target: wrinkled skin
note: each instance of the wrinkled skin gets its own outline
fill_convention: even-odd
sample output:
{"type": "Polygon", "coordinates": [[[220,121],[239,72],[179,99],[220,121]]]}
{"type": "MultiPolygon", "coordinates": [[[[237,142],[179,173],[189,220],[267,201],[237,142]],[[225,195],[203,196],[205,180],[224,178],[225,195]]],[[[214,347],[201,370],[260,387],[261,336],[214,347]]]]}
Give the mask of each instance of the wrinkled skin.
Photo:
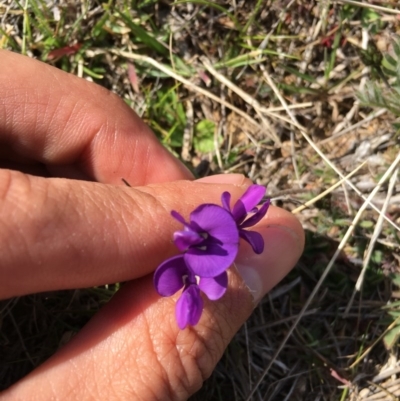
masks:
{"type": "MultiPolygon", "coordinates": [[[[216,302],[205,301],[205,308],[198,326],[178,330],[174,315],[175,303],[180,294],[168,298],[161,298],[153,288],[151,274],[162,261],[177,253],[170,238],[180,226],[170,215],[170,210],[178,210],[185,217],[198,205],[206,202],[219,203],[222,192],[229,191],[235,202],[251,183],[239,175],[209,178],[208,182],[193,182],[190,173],[160,145],[148,127],[116,96],[100,87],[34,60],[0,50],[0,296],[5,298],[43,291],[79,288],[129,280],[117,294],[72,340],[45,363],[0,395],[0,400],[148,400],[184,400],[197,390],[212,371],[232,336],[249,316],[254,306],[247,288],[234,270],[229,271],[229,287],[224,297],[216,302]],[[134,188],[124,187],[121,178],[126,179],[134,188]]],[[[239,257],[247,263],[261,263],[268,269],[263,291],[268,291],[293,267],[303,248],[303,231],[294,216],[280,209],[271,207],[266,217],[256,227],[264,237],[266,249],[256,262],[246,256],[251,249],[243,248],[239,257]]]]}

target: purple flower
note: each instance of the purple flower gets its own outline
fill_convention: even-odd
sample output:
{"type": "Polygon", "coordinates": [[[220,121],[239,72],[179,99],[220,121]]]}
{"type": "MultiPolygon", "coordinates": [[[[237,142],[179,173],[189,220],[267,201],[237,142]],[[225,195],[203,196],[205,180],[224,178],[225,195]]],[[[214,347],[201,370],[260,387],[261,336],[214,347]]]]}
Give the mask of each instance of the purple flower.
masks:
{"type": "Polygon", "coordinates": [[[181,255],[170,258],[160,265],[157,269],[154,275],[154,284],[157,291],[160,295],[165,297],[173,295],[183,287],[182,293],[177,302],[175,311],[178,325],[180,329],[184,329],[188,325],[196,325],[200,319],[203,308],[203,301],[201,295],[201,291],[205,293],[210,300],[217,300],[223,296],[227,288],[228,280],[226,271],[215,277],[206,278],[195,275],[187,265],[185,259],[185,255],[181,255]]]}
{"type": "Polygon", "coordinates": [[[237,225],[231,213],[220,206],[212,204],[203,204],[195,209],[190,215],[190,221],[186,222],[178,212],[174,211],[170,214],[184,225],[184,230],[178,231],[174,233],[174,242],[180,251],[184,253],[183,258],[186,266],[195,275],[205,278],[215,277],[221,275],[233,262],[238,252],[239,240],[239,233],[237,225]]]}
{"type": "Polygon", "coordinates": [[[184,225],[184,229],[174,233],[174,243],[183,254],[168,259],[157,268],[154,275],[154,284],[157,291],[161,296],[170,296],[182,289],[182,292],[176,304],[176,317],[178,325],[182,330],[189,325],[194,326],[199,322],[203,308],[202,292],[211,300],[216,300],[222,297],[226,291],[228,283],[227,270],[234,261],[238,251],[240,237],[249,242],[256,254],[263,253],[264,245],[263,237],[258,233],[246,229],[258,223],[265,215],[269,206],[269,201],[257,208],[266,191],[264,187],[252,184],[231,209],[230,204],[231,195],[227,192],[223,193],[221,199],[223,207],[212,204],[204,204],[197,207],[190,215],[188,223],[176,210],[171,212],[172,216],[184,225]]]}
{"type": "Polygon", "coordinates": [[[266,192],[266,188],[260,185],[255,184],[250,186],[238,201],[234,205],[233,209],[230,208],[230,202],[231,196],[229,192],[225,192],[222,194],[221,201],[224,208],[231,213],[239,229],[239,236],[250,244],[256,254],[261,254],[264,249],[264,241],[261,235],[257,232],[245,230],[247,228],[253,226],[259,222],[266,214],[270,204],[269,199],[259,208],[255,207],[260,203],[266,192]],[[253,213],[253,216],[247,217],[249,213],[253,213]]]}

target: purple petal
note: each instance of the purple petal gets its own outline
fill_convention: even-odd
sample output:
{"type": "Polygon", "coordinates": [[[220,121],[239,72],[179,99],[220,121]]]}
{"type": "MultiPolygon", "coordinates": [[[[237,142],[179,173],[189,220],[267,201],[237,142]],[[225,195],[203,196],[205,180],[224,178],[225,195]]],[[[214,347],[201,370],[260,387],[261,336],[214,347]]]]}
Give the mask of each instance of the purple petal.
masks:
{"type": "Polygon", "coordinates": [[[245,206],[243,202],[239,199],[235,204],[231,213],[237,224],[239,224],[244,220],[246,216],[248,211],[247,211],[245,206]]]}
{"type": "Polygon", "coordinates": [[[173,217],[184,225],[187,226],[187,224],[183,216],[181,215],[177,212],[173,210],[171,212],[172,217],[173,217]]]}
{"type": "Polygon", "coordinates": [[[197,233],[191,230],[180,230],[182,231],[178,231],[174,232],[173,237],[174,244],[176,245],[178,249],[182,252],[186,251],[189,247],[200,243],[204,241],[203,237],[197,233]]]}
{"type": "Polygon", "coordinates": [[[238,222],[245,218],[245,215],[261,202],[261,200],[264,196],[266,192],[266,188],[260,185],[254,184],[249,187],[236,203],[232,211],[234,219],[238,222]]]}
{"type": "Polygon", "coordinates": [[[229,267],[233,262],[237,254],[239,242],[239,235],[236,223],[229,212],[219,206],[211,204],[204,204],[195,209],[191,214],[191,226],[197,226],[196,230],[202,231],[208,233],[207,237],[201,245],[201,247],[196,247],[190,248],[184,256],[188,267],[197,275],[201,277],[215,277],[219,275],[229,267]]]}
{"type": "Polygon", "coordinates": [[[208,233],[210,238],[216,241],[215,242],[224,244],[227,243],[232,243],[236,244],[238,240],[238,229],[235,230],[236,224],[231,214],[220,206],[212,204],[203,204],[195,209],[190,216],[191,225],[193,222],[200,231],[201,232],[208,233]]]}
{"type": "Polygon", "coordinates": [[[228,277],[226,271],[220,275],[216,277],[212,278],[201,278],[199,283],[199,287],[201,291],[205,293],[210,300],[216,300],[222,297],[226,291],[228,284],[228,277]]]}
{"type": "Polygon", "coordinates": [[[168,259],[159,266],[156,270],[154,274],[153,282],[156,289],[158,293],[162,296],[171,296],[184,286],[184,276],[192,274],[188,269],[185,263],[183,255],[179,255],[168,259]]]}
{"type": "Polygon", "coordinates": [[[206,250],[203,250],[195,248],[190,248],[184,255],[185,261],[187,265],[195,275],[202,277],[216,277],[230,267],[236,257],[238,250],[238,244],[225,244],[221,246],[214,244],[208,246],[206,250]]]}
{"type": "Polygon", "coordinates": [[[270,205],[270,200],[268,199],[259,209],[255,214],[243,222],[240,226],[240,228],[247,228],[253,226],[259,222],[266,214],[270,205]]]}
{"type": "Polygon", "coordinates": [[[264,248],[264,240],[260,233],[254,231],[240,230],[239,233],[240,237],[249,243],[253,249],[253,250],[256,254],[260,254],[263,252],[264,248]]]}
{"type": "Polygon", "coordinates": [[[230,206],[231,194],[228,192],[223,192],[222,196],[221,197],[221,202],[225,210],[230,211],[231,211],[230,206]]]}
{"type": "Polygon", "coordinates": [[[176,317],[179,328],[183,330],[187,325],[196,325],[199,321],[202,313],[203,307],[203,301],[200,295],[200,291],[197,285],[189,285],[182,293],[176,304],[176,317]]]}

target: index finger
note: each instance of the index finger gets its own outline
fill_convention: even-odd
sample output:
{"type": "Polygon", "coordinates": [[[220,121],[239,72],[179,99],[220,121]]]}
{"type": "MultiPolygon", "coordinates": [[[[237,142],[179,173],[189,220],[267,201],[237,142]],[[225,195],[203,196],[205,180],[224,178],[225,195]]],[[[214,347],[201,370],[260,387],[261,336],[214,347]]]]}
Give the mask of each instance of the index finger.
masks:
{"type": "Polygon", "coordinates": [[[149,128],[119,97],[104,88],[40,62],[5,50],[0,50],[0,132],[1,156],[13,161],[40,162],[56,175],[78,177],[82,176],[96,181],[113,184],[121,184],[122,177],[135,186],[150,183],[193,178],[188,170],[163,147],[149,128]]]}

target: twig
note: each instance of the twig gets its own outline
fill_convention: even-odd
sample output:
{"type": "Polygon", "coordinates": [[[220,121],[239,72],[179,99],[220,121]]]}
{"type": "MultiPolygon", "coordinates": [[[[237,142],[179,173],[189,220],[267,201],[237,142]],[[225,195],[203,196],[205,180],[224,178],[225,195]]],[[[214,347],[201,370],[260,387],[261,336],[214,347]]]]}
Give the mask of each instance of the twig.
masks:
{"type": "Polygon", "coordinates": [[[23,36],[22,41],[21,52],[24,56],[25,55],[27,54],[26,45],[28,33],[28,26],[29,22],[28,7],[29,1],[27,0],[25,0],[25,4],[23,10],[23,16],[24,14],[23,21],[23,36]]]}
{"type": "MultiPolygon", "coordinates": [[[[288,108],[291,109],[301,109],[310,108],[314,106],[315,105],[311,102],[305,102],[303,103],[299,103],[291,105],[288,105],[288,108]]],[[[279,107],[270,107],[266,108],[266,111],[268,111],[268,113],[276,112],[277,111],[282,111],[286,109],[282,106],[277,106],[279,107]]]]}
{"type": "Polygon", "coordinates": [[[371,345],[359,356],[354,363],[347,368],[349,369],[353,369],[360,361],[364,359],[375,346],[376,345],[384,338],[387,333],[399,324],[400,320],[400,316],[395,319],[371,345]]]}
{"type": "Polygon", "coordinates": [[[214,137],[213,139],[215,152],[219,169],[223,172],[223,165],[221,155],[219,142],[219,138],[222,137],[222,131],[223,127],[222,120],[221,120],[214,130],[214,137]]]}
{"type": "Polygon", "coordinates": [[[208,59],[204,56],[200,56],[200,60],[209,73],[211,74],[223,84],[234,92],[239,96],[254,109],[268,129],[266,133],[269,134],[275,143],[280,146],[281,142],[279,138],[274,131],[270,129],[270,125],[262,114],[269,114],[268,109],[263,106],[255,99],[236,85],[222,74],[215,70],[208,59]]]}
{"type": "Polygon", "coordinates": [[[248,371],[249,385],[249,389],[251,389],[252,383],[252,378],[251,359],[250,344],[248,332],[248,327],[247,322],[245,322],[244,327],[245,335],[246,349],[247,357],[248,371]]]}
{"type": "Polygon", "coordinates": [[[382,213],[379,217],[377,222],[371,239],[368,246],[363,262],[363,266],[357,281],[351,297],[344,313],[345,318],[353,304],[356,293],[361,291],[366,271],[370,261],[374,247],[380,235],[382,228],[384,220],[382,216],[385,215],[387,209],[389,205],[391,196],[392,196],[395,185],[397,179],[399,168],[397,168],[393,174],[389,182],[389,186],[386,198],[384,204],[382,208],[382,213]]]}
{"type": "Polygon", "coordinates": [[[293,214],[296,214],[307,208],[316,202],[324,197],[350,178],[358,171],[368,162],[365,161],[361,164],[355,169],[343,178],[341,179],[326,190],[312,199],[308,201],[301,206],[297,208],[292,211],[293,214]]]}
{"type": "MultiPolygon", "coordinates": [[[[367,382],[370,386],[375,387],[381,391],[377,393],[374,393],[372,397],[368,397],[368,401],[372,401],[374,399],[382,399],[381,395],[385,395],[388,397],[385,397],[384,401],[389,401],[390,398],[393,401],[397,401],[399,400],[397,396],[383,386],[377,383],[367,380],[367,382]],[[378,397],[375,396],[379,395],[378,396],[378,397]]],[[[396,389],[398,389],[398,385],[396,385],[396,389]]]]}
{"type": "Polygon", "coordinates": [[[193,108],[191,100],[187,100],[185,103],[186,107],[186,120],[187,122],[184,130],[182,142],[182,147],[181,156],[184,161],[190,161],[190,153],[192,146],[194,127],[194,115],[193,108]]]}
{"type": "Polygon", "coordinates": [[[294,143],[294,135],[293,131],[290,132],[291,152],[291,158],[293,167],[295,174],[296,180],[298,184],[299,188],[303,188],[303,185],[301,181],[298,167],[296,157],[296,151],[294,143]]]}
{"type": "Polygon", "coordinates": [[[319,140],[319,145],[323,145],[340,137],[366,124],[370,122],[374,119],[386,113],[388,109],[381,109],[369,115],[369,116],[347,128],[327,138],[320,141],[319,140]]]}

